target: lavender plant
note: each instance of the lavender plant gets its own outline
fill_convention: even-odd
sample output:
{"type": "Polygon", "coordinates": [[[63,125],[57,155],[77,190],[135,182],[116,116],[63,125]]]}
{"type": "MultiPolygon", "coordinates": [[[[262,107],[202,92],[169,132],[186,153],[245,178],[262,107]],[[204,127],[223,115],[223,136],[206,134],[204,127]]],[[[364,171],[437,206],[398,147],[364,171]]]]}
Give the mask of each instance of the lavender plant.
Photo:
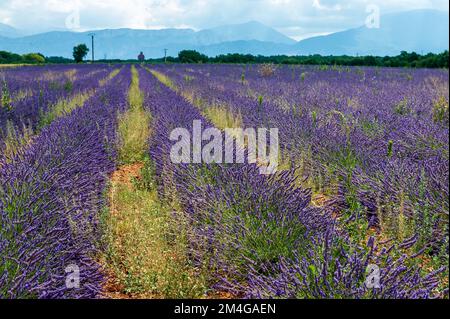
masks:
{"type": "MultiPolygon", "coordinates": [[[[362,244],[352,239],[347,227],[348,223],[333,218],[331,206],[335,208],[342,198],[342,208],[349,209],[349,184],[355,198],[359,195],[353,183],[360,164],[352,139],[356,127],[347,123],[347,115],[344,121],[328,121],[318,116],[318,126],[313,126],[310,116],[303,117],[308,123],[306,132],[292,119],[292,115],[277,107],[269,108],[270,116],[264,116],[271,125],[283,120],[283,126],[279,126],[286,139],[282,142],[285,149],[295,151],[297,131],[304,139],[307,135],[319,142],[313,135],[327,130],[333,133],[333,142],[321,141],[321,147],[328,147],[333,157],[340,153],[342,165],[336,165],[335,170],[340,175],[342,167],[346,168],[346,179],[342,186],[347,187],[330,207],[311,207],[311,192],[298,185],[298,175],[292,169],[270,177],[258,175],[256,167],[251,164],[230,165],[172,164],[169,155],[171,144],[167,137],[172,129],[178,127],[192,129],[192,121],[199,118],[206,127],[213,125],[201,115],[202,108],[196,108],[175,92],[166,87],[159,86],[154,79],[141,89],[146,93],[144,103],[155,119],[154,133],[149,143],[151,159],[155,165],[155,173],[158,178],[160,194],[184,211],[188,217],[191,227],[192,258],[199,265],[206,265],[210,268],[211,281],[215,288],[228,291],[237,296],[265,297],[330,298],[336,297],[355,298],[427,298],[434,295],[437,284],[436,276],[443,270],[425,274],[406,256],[397,256],[393,248],[376,250],[373,239],[367,244],[362,244]],[[375,263],[382,273],[381,290],[369,290],[364,285],[368,263],[375,263]]],[[[245,124],[259,126],[258,102],[234,93],[230,98],[226,90],[207,91],[205,82],[198,83],[198,77],[188,84],[175,75],[176,70],[163,69],[172,78],[181,92],[193,87],[206,93],[199,95],[203,100],[214,102],[226,100],[231,108],[237,107],[236,100],[241,102],[239,109],[243,114],[245,124]]],[[[408,248],[417,243],[417,237],[409,237],[402,245],[408,248]]],[[[363,211],[362,205],[358,204],[355,210],[363,211]]],[[[206,101],[201,107],[209,107],[206,101]]]]}
{"type": "Polygon", "coordinates": [[[32,143],[7,162],[0,163],[0,298],[93,298],[97,296],[103,282],[101,273],[95,260],[100,237],[99,220],[99,213],[106,204],[103,194],[109,173],[115,169],[115,156],[114,145],[116,121],[116,112],[126,107],[126,94],[130,79],[129,72],[122,71],[117,81],[100,89],[83,107],[75,110],[70,115],[58,119],[42,130],[32,143]],[[80,286],[75,288],[67,285],[68,267],[74,265],[79,268],[80,286]],[[109,96],[106,103],[98,97],[102,95],[109,96]]]}

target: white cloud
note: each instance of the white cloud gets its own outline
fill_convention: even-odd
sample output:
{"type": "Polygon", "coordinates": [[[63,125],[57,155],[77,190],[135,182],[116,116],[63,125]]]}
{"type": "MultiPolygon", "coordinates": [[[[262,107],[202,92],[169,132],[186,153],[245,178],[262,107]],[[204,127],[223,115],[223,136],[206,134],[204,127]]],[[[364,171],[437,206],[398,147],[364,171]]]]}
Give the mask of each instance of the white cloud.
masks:
{"type": "Polygon", "coordinates": [[[313,7],[320,10],[338,11],[342,10],[342,6],[341,5],[337,3],[329,5],[325,4],[321,4],[320,0],[313,0],[313,7]]]}
{"type": "Polygon", "coordinates": [[[144,28],[151,29],[169,27],[187,27],[199,29],[226,24],[239,23],[255,20],[271,26],[288,35],[297,39],[316,34],[323,34],[358,26],[363,24],[367,14],[365,9],[367,5],[374,4],[380,6],[381,14],[397,11],[402,11],[421,8],[430,8],[448,11],[448,0],[285,0],[126,0],[0,0],[0,21],[30,32],[66,29],[65,21],[75,10],[79,10],[80,16],[80,30],[108,28],[144,28]]]}

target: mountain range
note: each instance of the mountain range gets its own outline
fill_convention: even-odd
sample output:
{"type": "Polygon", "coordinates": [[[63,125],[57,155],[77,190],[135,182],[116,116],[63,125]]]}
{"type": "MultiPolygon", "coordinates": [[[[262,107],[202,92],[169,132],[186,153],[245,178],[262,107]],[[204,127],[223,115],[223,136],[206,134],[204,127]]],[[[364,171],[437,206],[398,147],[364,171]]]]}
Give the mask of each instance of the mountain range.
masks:
{"type": "Polygon", "coordinates": [[[179,51],[185,49],[194,49],[210,56],[229,53],[236,53],[260,55],[307,55],[311,54],[334,55],[396,55],[403,51],[422,53],[439,53],[449,48],[449,13],[432,10],[417,10],[381,16],[380,28],[368,28],[364,26],[326,35],[305,39],[298,42],[267,26],[255,21],[242,24],[229,25],[197,31],[186,29],[139,30],[135,29],[110,29],[85,32],[56,31],[33,35],[24,36],[22,32],[4,24],[0,24],[0,49],[21,54],[33,52],[38,52],[48,56],[56,56],[71,57],[73,46],[84,42],[90,47],[90,34],[95,32],[95,50],[96,58],[121,59],[135,58],[141,50],[148,58],[163,57],[164,49],[168,49],[168,55],[176,56],[179,51]]]}

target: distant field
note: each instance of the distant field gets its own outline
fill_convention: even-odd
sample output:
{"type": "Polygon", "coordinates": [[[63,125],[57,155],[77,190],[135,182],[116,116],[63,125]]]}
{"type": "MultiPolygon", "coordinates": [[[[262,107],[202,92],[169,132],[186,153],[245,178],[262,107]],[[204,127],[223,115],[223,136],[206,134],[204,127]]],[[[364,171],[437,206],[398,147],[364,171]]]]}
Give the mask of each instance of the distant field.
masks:
{"type": "Polygon", "coordinates": [[[122,65],[0,66],[0,298],[415,298],[448,298],[449,224],[449,70],[356,67],[194,64],[122,65]],[[252,139],[227,128],[278,129],[277,144],[270,138],[252,148],[252,139]],[[173,148],[180,137],[174,131],[188,133],[188,160],[175,162],[173,148]],[[204,132],[216,132],[221,139],[214,149],[204,147],[216,137],[204,132]],[[261,175],[261,168],[276,162],[277,171],[261,175]],[[268,149],[278,152],[276,158],[260,157],[268,149]],[[196,139],[196,123],[201,123],[204,134],[196,139]],[[230,159],[226,154],[226,140],[234,147],[230,159]],[[241,163],[236,163],[240,154],[250,155],[241,163]],[[203,160],[215,154],[221,155],[208,163],[203,160]],[[198,153],[203,161],[194,160],[198,153]]]}
{"type": "Polygon", "coordinates": [[[26,64],[0,64],[0,68],[4,68],[15,67],[26,66],[26,64]]]}

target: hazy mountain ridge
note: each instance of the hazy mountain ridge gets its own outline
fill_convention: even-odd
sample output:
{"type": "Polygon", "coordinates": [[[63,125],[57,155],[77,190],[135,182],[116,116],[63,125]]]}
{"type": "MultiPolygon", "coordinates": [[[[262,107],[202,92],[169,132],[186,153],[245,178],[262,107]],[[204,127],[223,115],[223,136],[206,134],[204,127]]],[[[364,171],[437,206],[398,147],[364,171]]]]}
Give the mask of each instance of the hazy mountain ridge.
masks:
{"type": "Polygon", "coordinates": [[[381,17],[380,24],[380,28],[368,28],[364,26],[357,28],[335,33],[325,36],[315,37],[301,41],[295,45],[297,49],[305,54],[340,55],[395,55],[403,51],[414,51],[418,53],[426,53],[430,52],[437,53],[441,52],[449,48],[449,17],[448,13],[432,10],[418,10],[414,11],[386,15],[381,17]]]}
{"type": "MultiPolygon", "coordinates": [[[[108,58],[117,58],[124,59],[135,58],[141,50],[148,58],[163,57],[164,49],[168,49],[168,54],[174,56],[182,49],[194,49],[211,56],[229,53],[236,53],[260,55],[306,55],[311,54],[334,55],[397,55],[403,50],[424,53],[432,52],[437,53],[449,49],[448,13],[431,10],[417,10],[382,16],[379,29],[370,29],[365,26],[331,34],[307,39],[298,42],[269,27],[254,21],[242,24],[229,25],[197,31],[186,29],[141,30],[129,29],[110,29],[93,31],[95,35],[95,51],[97,59],[108,58]]],[[[0,25],[0,50],[4,50],[19,53],[39,52],[47,56],[56,56],[71,57],[73,45],[85,43],[90,47],[90,32],[57,31],[22,37],[18,37],[19,31],[5,25],[0,25]]]]}
{"type": "Polygon", "coordinates": [[[0,23],[0,37],[16,38],[17,37],[23,36],[23,33],[20,31],[6,24],[0,23]]]}

